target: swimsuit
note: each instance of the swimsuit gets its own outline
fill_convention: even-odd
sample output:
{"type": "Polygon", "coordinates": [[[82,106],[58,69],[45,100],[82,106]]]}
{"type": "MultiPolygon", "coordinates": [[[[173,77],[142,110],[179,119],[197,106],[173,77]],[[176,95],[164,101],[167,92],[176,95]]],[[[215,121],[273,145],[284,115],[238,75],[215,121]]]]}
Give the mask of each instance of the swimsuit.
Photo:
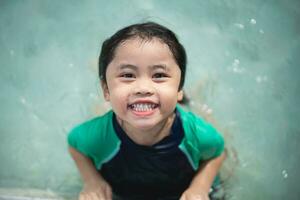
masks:
{"type": "Polygon", "coordinates": [[[75,127],[68,136],[69,145],[91,159],[96,167],[107,182],[111,185],[114,195],[121,198],[119,199],[156,200],[178,199],[189,185],[195,174],[201,162],[221,155],[224,149],[224,141],[221,135],[209,124],[199,117],[190,112],[184,111],[181,107],[177,105],[175,111],[176,115],[170,131],[170,134],[152,146],[146,146],[137,144],[129,138],[117,121],[114,112],[110,111],[102,116],[95,118],[75,127]]]}

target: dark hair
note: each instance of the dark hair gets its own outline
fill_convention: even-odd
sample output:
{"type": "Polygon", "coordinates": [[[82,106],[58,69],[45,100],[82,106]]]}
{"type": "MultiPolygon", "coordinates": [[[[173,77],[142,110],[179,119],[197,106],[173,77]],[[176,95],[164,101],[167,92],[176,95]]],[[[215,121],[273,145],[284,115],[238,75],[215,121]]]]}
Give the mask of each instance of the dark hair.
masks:
{"type": "Polygon", "coordinates": [[[114,57],[116,48],[124,41],[135,37],[141,38],[143,40],[150,40],[154,38],[158,38],[160,40],[164,43],[167,44],[173,55],[175,60],[181,71],[181,75],[180,82],[178,90],[181,90],[184,84],[186,67],[187,58],[186,57],[186,53],[184,48],[179,42],[176,36],[172,31],[165,27],[156,23],[152,22],[145,22],[147,23],[134,24],[124,28],[120,30],[103,42],[101,52],[99,58],[99,78],[105,82],[106,82],[106,73],[107,67],[114,57]]]}

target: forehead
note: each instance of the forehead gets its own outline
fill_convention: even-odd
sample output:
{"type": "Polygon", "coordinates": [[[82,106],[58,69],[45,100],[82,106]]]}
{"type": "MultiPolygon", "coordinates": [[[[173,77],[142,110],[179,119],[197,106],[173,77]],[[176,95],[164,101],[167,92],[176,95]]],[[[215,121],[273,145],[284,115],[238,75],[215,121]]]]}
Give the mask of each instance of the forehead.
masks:
{"type": "Polygon", "coordinates": [[[157,38],[147,39],[142,39],[138,37],[136,37],[124,41],[117,47],[115,53],[113,61],[114,60],[127,60],[129,59],[134,60],[138,60],[143,59],[155,61],[167,60],[171,60],[175,61],[172,53],[170,50],[169,46],[157,38]]]}

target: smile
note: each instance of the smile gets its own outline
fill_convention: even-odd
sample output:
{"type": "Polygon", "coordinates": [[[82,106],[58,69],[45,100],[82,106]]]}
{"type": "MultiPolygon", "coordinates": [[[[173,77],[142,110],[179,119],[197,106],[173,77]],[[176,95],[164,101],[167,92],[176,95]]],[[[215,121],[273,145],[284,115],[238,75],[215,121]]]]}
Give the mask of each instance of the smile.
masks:
{"type": "Polygon", "coordinates": [[[150,103],[135,103],[130,105],[129,104],[129,109],[130,107],[133,111],[140,112],[148,112],[153,110],[158,107],[158,104],[150,103]]]}
{"type": "Polygon", "coordinates": [[[130,105],[129,106],[129,107],[136,116],[141,117],[145,117],[150,116],[155,113],[155,111],[158,106],[159,105],[151,102],[142,102],[144,103],[138,102],[140,103],[134,103],[130,105]]]}

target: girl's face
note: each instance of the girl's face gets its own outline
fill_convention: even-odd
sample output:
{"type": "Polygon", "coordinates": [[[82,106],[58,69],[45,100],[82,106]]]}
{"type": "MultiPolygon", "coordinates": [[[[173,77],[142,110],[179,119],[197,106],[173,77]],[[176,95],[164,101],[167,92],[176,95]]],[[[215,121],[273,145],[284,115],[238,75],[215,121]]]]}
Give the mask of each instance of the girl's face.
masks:
{"type": "Polygon", "coordinates": [[[133,38],[121,43],[116,50],[114,58],[108,66],[106,73],[106,78],[107,82],[102,84],[105,99],[110,102],[112,107],[118,118],[127,129],[132,129],[140,131],[145,131],[153,129],[167,121],[172,115],[178,100],[181,100],[183,95],[182,91],[178,91],[181,73],[179,66],[177,65],[169,48],[166,44],[155,38],[149,41],[145,41],[138,38],[133,38]]]}

